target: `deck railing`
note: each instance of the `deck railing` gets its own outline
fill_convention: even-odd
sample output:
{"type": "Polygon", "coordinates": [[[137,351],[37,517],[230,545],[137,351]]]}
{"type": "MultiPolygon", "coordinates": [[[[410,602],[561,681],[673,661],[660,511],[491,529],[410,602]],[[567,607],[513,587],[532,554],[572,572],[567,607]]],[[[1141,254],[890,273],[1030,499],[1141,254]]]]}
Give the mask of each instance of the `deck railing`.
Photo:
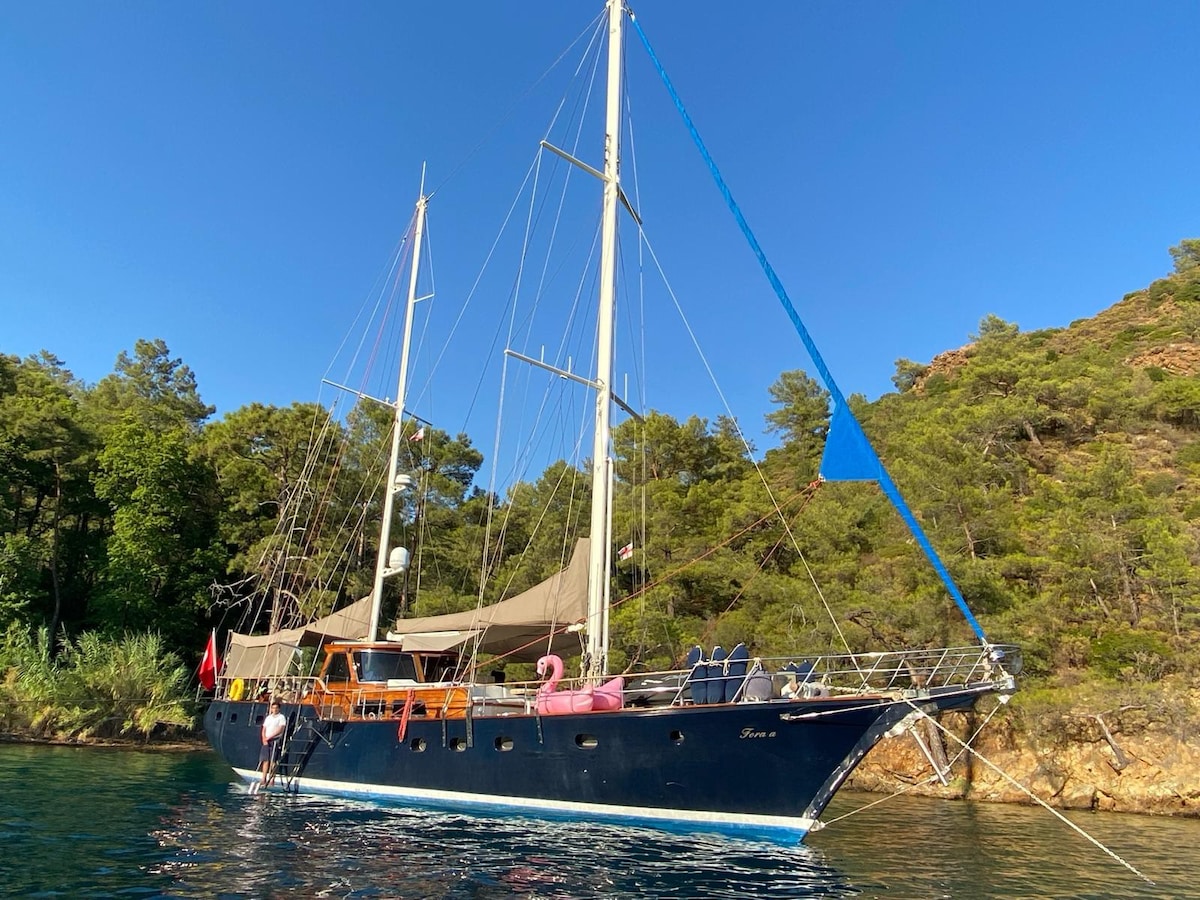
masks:
{"type": "MultiPolygon", "coordinates": [[[[692,704],[694,697],[716,693],[710,687],[721,684],[723,702],[830,697],[867,694],[898,694],[910,696],[957,687],[969,688],[993,686],[1003,690],[1021,670],[1020,648],[1005,645],[982,648],[978,646],[865,653],[754,658],[732,669],[726,663],[704,661],[694,668],[628,674],[623,694],[625,706],[655,706],[692,704]],[[752,694],[745,678],[755,674],[769,679],[769,688],[760,680],[758,691],[752,694]]],[[[322,718],[397,718],[410,692],[421,695],[422,714],[431,717],[460,717],[470,708],[472,715],[507,715],[531,712],[541,682],[483,683],[452,685],[431,684],[328,686],[313,677],[288,677],[218,678],[217,699],[258,700],[265,705],[272,697],[287,703],[314,702],[322,718]]],[[[561,690],[582,687],[581,679],[563,679],[561,690]]]]}

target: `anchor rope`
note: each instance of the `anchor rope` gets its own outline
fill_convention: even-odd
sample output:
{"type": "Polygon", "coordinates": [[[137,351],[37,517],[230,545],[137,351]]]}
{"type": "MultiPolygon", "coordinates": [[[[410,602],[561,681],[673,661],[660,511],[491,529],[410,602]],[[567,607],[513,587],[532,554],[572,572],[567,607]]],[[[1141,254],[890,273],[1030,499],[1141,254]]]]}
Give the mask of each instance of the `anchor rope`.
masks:
{"type": "MultiPolygon", "coordinates": [[[[895,798],[903,795],[916,788],[939,780],[939,774],[935,771],[931,776],[904,786],[887,796],[863,805],[822,823],[822,829],[895,798]]],[[[1004,706],[1004,702],[998,702],[966,741],[968,745],[976,739],[987,726],[998,711],[1004,706]]],[[[966,750],[960,748],[948,762],[948,767],[951,767],[966,754],[966,750]]]]}
{"type": "MultiPolygon", "coordinates": [[[[1006,782],[1020,791],[1035,803],[1048,811],[1066,825],[1148,884],[1154,886],[1155,882],[1115,852],[1035,794],[1031,790],[956,735],[935,719],[930,718],[937,728],[986,766],[1002,777],[1006,782]]],[[[918,707],[910,700],[905,700],[908,704],[919,711],[918,707]]]]}

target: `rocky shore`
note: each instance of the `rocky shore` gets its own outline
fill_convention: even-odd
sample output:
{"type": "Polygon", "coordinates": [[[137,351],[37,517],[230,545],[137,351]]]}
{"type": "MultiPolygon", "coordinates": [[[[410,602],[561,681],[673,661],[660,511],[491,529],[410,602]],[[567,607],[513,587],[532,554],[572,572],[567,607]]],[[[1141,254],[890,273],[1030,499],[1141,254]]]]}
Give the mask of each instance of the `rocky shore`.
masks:
{"type": "MultiPolygon", "coordinates": [[[[1003,725],[986,729],[970,744],[991,766],[968,752],[957,757],[962,745],[927,724],[887,739],[870,752],[848,783],[853,789],[879,793],[905,792],[922,796],[1007,803],[1032,803],[1030,793],[1056,809],[1088,809],[1172,816],[1200,817],[1200,749],[1181,735],[1152,727],[1129,734],[1115,729],[1100,716],[1080,720],[1067,736],[1059,732],[1051,738],[1015,734],[1003,725]],[[933,762],[943,748],[950,766],[944,784],[936,776],[933,762]]],[[[942,725],[963,740],[977,727],[974,721],[958,714],[943,716],[942,725]]]]}

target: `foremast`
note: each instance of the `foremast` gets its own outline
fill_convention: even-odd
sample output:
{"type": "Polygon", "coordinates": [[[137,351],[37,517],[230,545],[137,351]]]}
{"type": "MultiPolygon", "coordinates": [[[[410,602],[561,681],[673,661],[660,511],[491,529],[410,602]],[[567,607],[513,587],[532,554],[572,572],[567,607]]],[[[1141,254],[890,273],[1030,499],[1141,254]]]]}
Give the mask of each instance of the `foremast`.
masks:
{"type": "Polygon", "coordinates": [[[609,535],[611,500],[610,415],[612,400],[616,249],[616,230],[620,187],[619,182],[621,75],[623,40],[623,0],[608,0],[608,57],[603,196],[597,334],[596,403],[593,450],[591,460],[592,471],[587,630],[588,640],[583,675],[597,681],[607,673],[611,549],[609,535]]]}
{"type": "Polygon", "coordinates": [[[392,565],[390,546],[390,534],[396,496],[406,486],[398,483],[398,464],[402,435],[402,427],[406,396],[414,310],[418,299],[416,295],[426,209],[428,199],[424,194],[424,177],[416,206],[412,255],[394,414],[390,455],[372,596],[368,640],[378,640],[384,581],[388,576],[402,572],[407,568],[407,560],[392,565]]]}

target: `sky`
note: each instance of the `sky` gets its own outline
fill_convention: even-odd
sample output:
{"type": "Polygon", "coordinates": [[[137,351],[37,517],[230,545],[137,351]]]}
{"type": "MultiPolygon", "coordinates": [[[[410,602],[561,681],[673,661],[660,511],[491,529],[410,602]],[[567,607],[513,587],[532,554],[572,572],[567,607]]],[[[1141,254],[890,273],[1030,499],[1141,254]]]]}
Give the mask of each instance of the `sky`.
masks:
{"type": "MultiPolygon", "coordinates": [[[[553,111],[561,66],[542,77],[600,13],[599,3],[528,0],[522,3],[80,2],[0,3],[0,352],[22,356],[48,349],[85,383],[100,380],[139,338],[161,338],[195,372],[203,398],[221,415],[251,402],[281,405],[317,399],[321,379],[408,224],[426,164],[436,292],[425,328],[431,348],[460,313],[553,111]]],[[[1200,4],[1189,2],[950,2],[674,2],[643,0],[634,9],[730,187],[844,392],[886,393],[898,358],[922,361],[963,344],[989,312],[1032,331],[1091,316],[1171,270],[1168,247],[1200,234],[1199,119],[1195,112],[1200,4]]],[[[635,140],[623,153],[626,192],[636,186],[646,229],[730,404],[754,437],[770,404],[766,389],[782,370],[808,366],[803,349],[728,213],[634,34],[627,55],[635,140]]],[[[488,353],[507,300],[502,286],[476,293],[437,372],[438,424],[486,438],[494,387],[482,388],[477,361],[488,353]]],[[[677,415],[724,412],[667,301],[647,316],[646,403],[677,415]]],[[[636,252],[623,250],[623,291],[638,282],[636,252]]],[[[618,352],[618,388],[639,351],[618,352]]],[[[599,136],[579,156],[600,167],[599,136]]]]}

